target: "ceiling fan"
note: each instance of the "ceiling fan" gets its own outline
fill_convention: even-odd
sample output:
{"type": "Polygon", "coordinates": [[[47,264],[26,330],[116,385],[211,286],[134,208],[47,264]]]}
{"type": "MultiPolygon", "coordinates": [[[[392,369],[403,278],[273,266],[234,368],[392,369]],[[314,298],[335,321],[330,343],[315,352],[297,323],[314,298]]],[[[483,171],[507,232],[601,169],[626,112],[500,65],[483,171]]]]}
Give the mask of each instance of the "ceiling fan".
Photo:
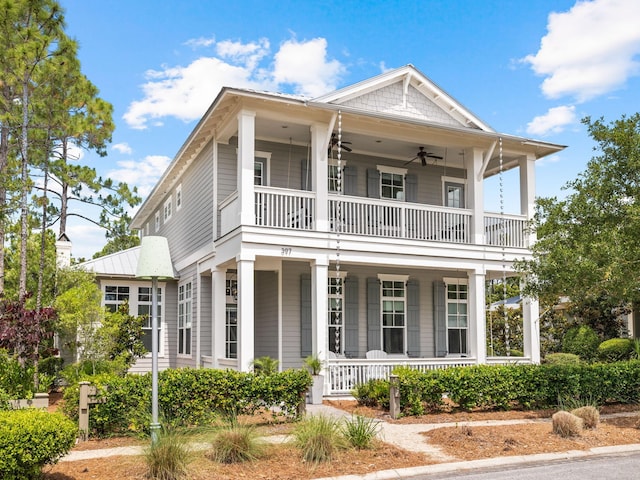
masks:
{"type": "MultiPolygon", "coordinates": [[[[338,145],[338,138],[336,134],[332,132],[331,137],[331,139],[330,139],[328,151],[329,155],[330,155],[332,149],[338,145]]],[[[352,142],[342,140],[340,143],[341,145],[341,149],[346,151],[348,152],[352,152],[352,148],[348,147],[352,142]]]]}
{"type": "Polygon", "coordinates": [[[422,166],[427,166],[427,158],[431,158],[435,160],[441,160],[444,158],[441,156],[435,155],[432,153],[425,151],[424,147],[420,146],[419,150],[413,158],[405,163],[404,165],[407,165],[411,163],[416,159],[420,159],[422,166]]]}

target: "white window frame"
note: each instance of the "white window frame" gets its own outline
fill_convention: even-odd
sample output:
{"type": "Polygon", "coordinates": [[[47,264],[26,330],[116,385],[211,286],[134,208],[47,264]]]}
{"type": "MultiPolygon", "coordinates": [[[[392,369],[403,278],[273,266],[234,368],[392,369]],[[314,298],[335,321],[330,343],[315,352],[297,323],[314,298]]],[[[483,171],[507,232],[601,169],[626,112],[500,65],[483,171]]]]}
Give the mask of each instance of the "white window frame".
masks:
{"type": "Polygon", "coordinates": [[[172,215],[172,197],[170,194],[168,198],[165,202],[163,208],[163,222],[166,223],[171,219],[172,215]]]}
{"type": "MultiPolygon", "coordinates": [[[[470,331],[469,320],[469,296],[468,279],[464,278],[453,278],[445,277],[443,280],[445,284],[445,313],[447,348],[447,352],[450,352],[449,339],[449,330],[465,330],[464,340],[466,344],[466,352],[461,352],[449,353],[446,355],[454,357],[466,357],[469,353],[469,335],[470,331]],[[465,298],[461,298],[449,299],[449,286],[454,285],[457,287],[464,285],[466,287],[465,298]],[[454,315],[458,318],[456,327],[450,327],[449,316],[454,315]],[[463,315],[466,320],[466,324],[463,328],[459,325],[460,319],[463,315]],[[450,305],[456,305],[456,312],[450,312],[450,305]],[[464,309],[459,309],[460,305],[465,305],[464,309]]],[[[461,292],[458,289],[457,294],[459,298],[461,292]]]]}
{"type": "MultiPolygon", "coordinates": [[[[102,306],[108,309],[108,305],[119,305],[124,303],[124,298],[116,299],[115,301],[107,300],[107,287],[115,287],[119,289],[125,287],[129,288],[128,296],[129,308],[129,312],[140,313],[140,306],[145,305],[151,305],[151,302],[139,301],[139,288],[151,288],[151,283],[141,282],[132,283],[128,282],[113,280],[102,280],[100,284],[102,295],[102,306]]],[[[164,299],[165,283],[158,283],[158,326],[159,356],[164,356],[164,333],[166,330],[164,323],[164,299]]],[[[150,329],[152,319],[149,317],[148,323],[149,327],[143,327],[144,330],[150,329]]],[[[145,357],[151,357],[152,353],[150,349],[145,357]]]]}
{"type": "MultiPolygon", "coordinates": [[[[406,175],[409,169],[395,167],[391,167],[386,165],[377,165],[377,169],[380,174],[380,198],[385,199],[397,201],[404,201],[406,196],[406,175]],[[385,174],[388,175],[400,176],[402,181],[401,191],[396,191],[395,195],[391,196],[383,196],[383,178],[385,174]]],[[[391,186],[392,189],[396,187],[391,186]]]]}
{"type": "Polygon", "coordinates": [[[175,192],[176,200],[176,209],[175,207],[176,212],[180,210],[182,207],[183,200],[182,193],[182,184],[179,184],[176,188],[175,192]]]}
{"type": "MultiPolygon", "coordinates": [[[[399,275],[379,274],[378,279],[380,282],[380,341],[381,349],[391,355],[400,354],[406,354],[407,348],[407,284],[409,277],[408,275],[399,275]],[[385,347],[385,330],[390,329],[399,329],[402,328],[402,352],[389,352],[385,347]],[[402,302],[403,325],[395,325],[396,318],[393,318],[393,325],[385,325],[385,302],[394,302],[394,306],[392,312],[399,312],[396,308],[395,303],[402,302]],[[387,297],[383,294],[385,290],[384,285],[385,282],[403,283],[403,297],[387,297]]],[[[397,313],[393,313],[394,317],[397,313]]]]}
{"type": "MultiPolygon", "coordinates": [[[[270,186],[271,163],[271,159],[272,153],[263,151],[254,151],[254,186],[270,186]],[[266,176],[263,176],[263,183],[259,185],[255,183],[255,165],[260,161],[257,159],[264,159],[265,161],[259,163],[264,163],[266,170],[266,176]]],[[[237,154],[237,148],[236,151],[237,154]]]]}
{"type": "Polygon", "coordinates": [[[160,229],[160,212],[158,211],[155,212],[154,221],[154,231],[157,233],[160,229]]]}
{"type": "MultiPolygon", "coordinates": [[[[137,316],[145,315],[147,316],[143,329],[145,336],[150,336],[150,343],[144,346],[147,348],[148,352],[147,356],[152,355],[152,295],[152,286],[145,286],[139,285],[136,289],[136,307],[134,311],[137,312],[137,316]],[[148,300],[142,299],[146,296],[148,300]]],[[[157,305],[158,319],[161,320],[164,311],[162,299],[163,297],[162,288],[158,286],[157,297],[157,305]]],[[[158,321],[158,345],[160,345],[162,336],[161,321],[158,321]]]]}
{"type": "Polygon", "coordinates": [[[466,208],[467,202],[467,183],[466,179],[462,178],[454,177],[448,177],[444,176],[441,178],[442,182],[442,205],[446,207],[455,208],[466,208]],[[449,185],[460,186],[463,191],[462,199],[463,205],[460,207],[450,207],[448,204],[448,197],[447,186],[449,185]]]}
{"type": "Polygon", "coordinates": [[[178,311],[177,334],[177,353],[178,357],[188,358],[192,358],[192,330],[193,308],[193,283],[189,281],[180,284],[178,287],[178,311]]]}
{"type": "Polygon", "coordinates": [[[334,271],[329,273],[327,283],[327,306],[328,310],[327,323],[327,329],[328,351],[332,351],[338,355],[344,354],[345,324],[344,311],[345,313],[345,302],[344,281],[348,273],[341,270],[338,274],[334,271]],[[331,341],[336,335],[336,326],[340,331],[339,351],[331,350],[331,341]],[[334,321],[336,312],[338,315],[339,323],[334,321]],[[339,280],[339,289],[335,284],[339,280]]]}
{"type": "Polygon", "coordinates": [[[237,354],[238,340],[237,336],[238,332],[237,327],[237,303],[227,303],[225,310],[225,358],[232,359],[237,359],[237,354]],[[231,337],[232,332],[235,332],[235,339],[231,337]],[[232,346],[235,346],[235,352],[232,352],[232,346]]]}

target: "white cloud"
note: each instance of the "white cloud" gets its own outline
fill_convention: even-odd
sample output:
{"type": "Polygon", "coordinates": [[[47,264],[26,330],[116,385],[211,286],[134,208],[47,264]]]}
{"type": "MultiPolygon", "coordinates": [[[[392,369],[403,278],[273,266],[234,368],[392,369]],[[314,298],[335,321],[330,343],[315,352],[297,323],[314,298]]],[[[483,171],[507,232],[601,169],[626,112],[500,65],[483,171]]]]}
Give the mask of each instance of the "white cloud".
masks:
{"type": "Polygon", "coordinates": [[[275,55],[275,61],[273,75],[275,81],[279,84],[292,84],[295,93],[315,97],[319,96],[335,89],[340,77],[346,69],[338,60],[327,60],[327,41],[323,37],[304,42],[299,42],[294,39],[286,41],[280,46],[280,50],[275,55]]]}
{"type": "Polygon", "coordinates": [[[640,65],[635,59],[640,52],[640,29],[637,22],[640,17],[640,3],[636,0],[595,0],[591,1],[578,1],[569,11],[560,13],[554,12],[549,15],[546,36],[542,39],[539,51],[522,59],[525,63],[529,63],[534,71],[545,78],[541,86],[543,93],[550,98],[558,98],[564,96],[574,96],[578,102],[582,102],[607,93],[623,86],[627,79],[640,73],[640,65]]]}
{"type": "Polygon", "coordinates": [[[316,97],[334,89],[345,68],[339,61],[327,59],[327,41],[321,37],[307,41],[288,40],[282,44],[269,67],[261,66],[269,60],[269,41],[265,39],[248,43],[221,41],[216,44],[216,56],[199,58],[186,66],[165,66],[161,69],[146,71],[146,82],[142,86],[143,98],[131,103],[123,118],[131,128],[144,129],[150,124],[161,125],[163,118],[174,117],[187,122],[200,118],[223,86],[229,86],[262,90],[271,90],[281,88],[285,91],[316,97]]]}
{"type": "Polygon", "coordinates": [[[132,161],[134,160],[116,162],[119,168],[109,171],[107,176],[115,181],[122,182],[126,182],[130,187],[137,186],[139,195],[144,198],[148,196],[152,189],[168,166],[171,160],[168,156],[150,155],[139,161],[132,161]]]}
{"type": "Polygon", "coordinates": [[[126,143],[117,143],[112,146],[112,149],[122,154],[132,154],[132,148],[126,143]]]}
{"type": "Polygon", "coordinates": [[[215,37],[210,37],[208,38],[204,37],[200,37],[195,39],[191,39],[185,42],[184,44],[191,47],[195,49],[197,48],[204,47],[209,47],[215,44],[215,37]]]}
{"type": "Polygon", "coordinates": [[[558,133],[563,131],[566,126],[576,123],[577,119],[575,111],[575,106],[566,105],[552,108],[550,108],[546,114],[535,117],[532,121],[527,124],[527,133],[533,135],[538,135],[543,136],[550,133],[558,133]]]}
{"type": "Polygon", "coordinates": [[[553,155],[541,158],[541,159],[536,161],[536,167],[544,167],[548,165],[557,163],[561,161],[561,156],[556,154],[557,155],[553,155]]]}
{"type": "Polygon", "coordinates": [[[107,242],[105,235],[105,230],[84,220],[81,220],[74,217],[69,217],[66,233],[72,243],[72,256],[77,259],[82,258],[86,260],[91,259],[94,254],[102,249],[107,242]]]}

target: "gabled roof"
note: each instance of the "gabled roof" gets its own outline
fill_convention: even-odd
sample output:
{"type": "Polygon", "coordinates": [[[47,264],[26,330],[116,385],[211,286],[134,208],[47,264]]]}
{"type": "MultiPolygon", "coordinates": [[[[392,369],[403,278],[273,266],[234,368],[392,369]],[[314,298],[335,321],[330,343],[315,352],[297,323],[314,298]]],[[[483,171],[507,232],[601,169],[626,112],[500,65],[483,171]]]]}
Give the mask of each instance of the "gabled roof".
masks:
{"type": "Polygon", "coordinates": [[[314,99],[313,102],[349,106],[380,113],[393,114],[453,126],[462,126],[490,132],[495,131],[412,65],[409,64],[403,67],[391,70],[374,77],[314,99]]]}
{"type": "Polygon", "coordinates": [[[97,276],[112,277],[134,278],[135,277],[138,260],[141,248],[139,245],[125,250],[84,262],[79,264],[78,267],[88,271],[94,272],[97,276]]]}

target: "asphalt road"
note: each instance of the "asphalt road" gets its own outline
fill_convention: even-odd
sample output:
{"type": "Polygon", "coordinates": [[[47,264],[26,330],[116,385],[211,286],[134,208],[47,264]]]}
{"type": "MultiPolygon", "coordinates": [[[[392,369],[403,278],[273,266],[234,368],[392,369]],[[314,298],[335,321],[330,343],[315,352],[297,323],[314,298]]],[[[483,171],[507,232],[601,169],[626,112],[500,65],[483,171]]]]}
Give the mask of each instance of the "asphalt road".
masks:
{"type": "Polygon", "coordinates": [[[635,452],[624,454],[578,458],[573,459],[532,464],[515,465],[493,469],[487,468],[465,472],[460,471],[446,474],[421,475],[407,478],[413,480],[443,480],[447,479],[480,480],[541,480],[545,479],[562,480],[623,480],[640,479],[640,453],[635,452]]]}

